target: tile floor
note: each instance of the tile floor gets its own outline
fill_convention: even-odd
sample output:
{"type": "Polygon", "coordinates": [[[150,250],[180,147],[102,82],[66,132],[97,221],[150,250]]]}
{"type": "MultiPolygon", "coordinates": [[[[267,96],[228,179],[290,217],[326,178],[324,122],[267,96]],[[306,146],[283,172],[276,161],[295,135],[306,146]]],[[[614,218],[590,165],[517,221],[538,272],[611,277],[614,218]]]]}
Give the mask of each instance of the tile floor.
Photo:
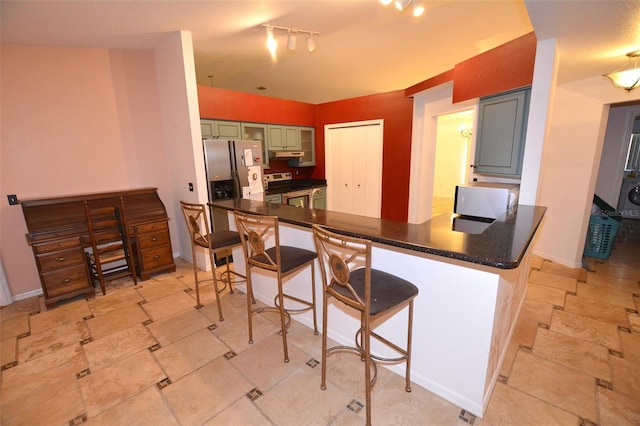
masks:
{"type": "MultiPolygon", "coordinates": [[[[203,287],[204,308],[195,310],[191,265],[180,261],[176,273],[159,275],[134,287],[130,281],[109,284],[107,295],[71,301],[46,311],[40,297],[22,300],[0,310],[1,338],[0,425],[259,425],[355,425],[364,423],[361,362],[352,355],[336,355],[329,358],[328,390],[320,391],[320,336],[314,336],[310,329],[293,322],[289,333],[290,362],[284,365],[276,315],[261,314],[254,320],[254,345],[247,344],[244,294],[223,294],[225,321],[219,323],[211,284],[203,287]]],[[[610,260],[588,259],[588,269],[570,269],[540,258],[533,258],[528,292],[510,348],[484,418],[477,418],[414,384],[413,393],[404,392],[403,379],[382,368],[374,389],[373,420],[378,425],[640,425],[640,221],[623,224],[610,260]]]]}

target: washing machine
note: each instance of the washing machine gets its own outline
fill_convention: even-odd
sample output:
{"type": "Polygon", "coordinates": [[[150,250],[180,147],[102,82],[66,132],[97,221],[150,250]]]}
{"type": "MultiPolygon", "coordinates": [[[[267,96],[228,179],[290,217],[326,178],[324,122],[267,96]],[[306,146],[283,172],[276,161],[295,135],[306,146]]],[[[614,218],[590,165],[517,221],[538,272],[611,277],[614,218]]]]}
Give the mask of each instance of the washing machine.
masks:
{"type": "Polygon", "coordinates": [[[625,178],[623,182],[618,205],[618,212],[622,218],[635,219],[640,219],[640,178],[625,178]]]}

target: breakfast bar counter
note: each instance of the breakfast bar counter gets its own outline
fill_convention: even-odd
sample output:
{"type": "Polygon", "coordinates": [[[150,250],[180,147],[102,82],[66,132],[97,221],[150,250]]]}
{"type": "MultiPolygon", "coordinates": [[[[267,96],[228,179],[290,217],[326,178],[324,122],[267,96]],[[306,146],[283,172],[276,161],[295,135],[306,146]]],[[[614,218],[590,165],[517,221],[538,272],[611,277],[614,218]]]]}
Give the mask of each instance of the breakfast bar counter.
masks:
{"type": "MultiPolygon", "coordinates": [[[[241,199],[210,202],[212,208],[228,210],[230,228],[235,229],[233,211],[278,216],[280,224],[280,243],[315,250],[311,228],[315,224],[349,235],[373,240],[372,267],[390,273],[414,283],[420,290],[415,300],[411,376],[412,382],[444,398],[477,416],[482,417],[500,372],[526,291],[532,241],[546,211],[545,207],[519,205],[516,211],[498,218],[491,223],[466,223],[452,214],[441,215],[421,224],[411,224],[315,209],[304,209],[291,206],[241,199]]],[[[355,315],[331,303],[327,335],[341,344],[351,345],[360,320],[355,315]]],[[[270,304],[275,294],[274,276],[256,270],[252,273],[255,297],[270,304]]],[[[397,336],[400,343],[406,336],[406,314],[400,313],[383,318],[378,328],[385,335],[397,336]]],[[[312,327],[311,313],[295,317],[305,325],[312,327]]],[[[297,289],[294,281],[308,279],[307,274],[291,276],[291,288],[297,289]]],[[[404,374],[402,365],[390,365],[389,369],[400,375],[404,374]]],[[[234,268],[244,274],[244,262],[235,261],[234,268]]],[[[233,259],[243,259],[242,251],[237,249],[233,259]]],[[[318,284],[316,298],[322,301],[322,289],[318,284]]],[[[321,283],[320,270],[316,267],[316,282],[321,283]]],[[[372,349],[384,353],[384,348],[375,346],[372,341],[372,349]]],[[[320,308],[318,322],[322,323],[320,308]]]]}

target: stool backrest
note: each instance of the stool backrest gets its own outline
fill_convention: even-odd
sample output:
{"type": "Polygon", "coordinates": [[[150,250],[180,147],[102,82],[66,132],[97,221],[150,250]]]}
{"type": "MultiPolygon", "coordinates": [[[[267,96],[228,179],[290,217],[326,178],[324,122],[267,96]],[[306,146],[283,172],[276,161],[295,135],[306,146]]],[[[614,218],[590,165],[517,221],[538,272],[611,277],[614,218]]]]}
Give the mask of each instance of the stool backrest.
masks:
{"type": "Polygon", "coordinates": [[[188,203],[180,200],[181,207],[192,241],[195,242],[199,240],[209,244],[208,237],[210,233],[207,217],[205,206],[204,204],[188,203]]]}
{"type": "Polygon", "coordinates": [[[255,266],[265,269],[274,271],[278,271],[281,264],[280,251],[278,220],[277,216],[255,215],[237,211],[233,211],[237,227],[243,247],[246,259],[249,264],[255,266]],[[267,243],[271,241],[275,241],[274,245],[267,247],[267,243]],[[275,247],[275,250],[268,249],[275,247]]]}
{"type": "Polygon", "coordinates": [[[329,231],[317,225],[313,225],[313,233],[324,287],[324,291],[344,303],[354,308],[365,312],[369,312],[371,288],[371,241],[364,239],[347,236],[329,231]],[[363,282],[351,283],[352,272],[364,268],[363,282]],[[357,292],[354,286],[363,291],[357,292]]]}

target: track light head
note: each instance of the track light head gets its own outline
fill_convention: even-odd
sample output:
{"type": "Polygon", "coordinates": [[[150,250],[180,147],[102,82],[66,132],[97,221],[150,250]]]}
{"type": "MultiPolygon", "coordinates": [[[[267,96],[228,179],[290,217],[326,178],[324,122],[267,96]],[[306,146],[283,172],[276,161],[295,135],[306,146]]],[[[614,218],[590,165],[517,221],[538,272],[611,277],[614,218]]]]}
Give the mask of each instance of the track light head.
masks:
{"type": "Polygon", "coordinates": [[[311,53],[315,51],[316,50],[316,46],[315,43],[312,38],[312,35],[308,35],[310,36],[306,38],[306,44],[308,52],[311,53]]]}

